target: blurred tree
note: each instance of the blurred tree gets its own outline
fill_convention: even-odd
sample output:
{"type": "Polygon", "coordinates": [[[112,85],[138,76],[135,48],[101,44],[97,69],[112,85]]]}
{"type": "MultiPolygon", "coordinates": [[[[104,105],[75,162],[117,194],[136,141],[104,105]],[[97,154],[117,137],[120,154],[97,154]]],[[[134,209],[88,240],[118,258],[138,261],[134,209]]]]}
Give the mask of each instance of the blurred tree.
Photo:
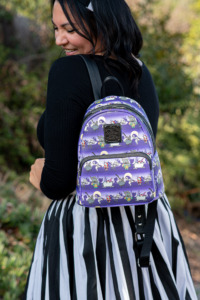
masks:
{"type": "Polygon", "coordinates": [[[0,108],[1,112],[0,119],[0,143],[1,147],[0,156],[0,160],[1,170],[5,171],[8,167],[17,171],[25,170],[34,160],[35,156],[41,155],[41,151],[39,151],[39,146],[34,142],[36,138],[35,128],[39,115],[42,111],[42,102],[44,108],[47,75],[42,66],[40,66],[40,74],[35,69],[30,72],[24,65],[20,65],[18,62],[11,60],[7,60],[3,65],[0,76],[1,85],[0,92],[0,108]],[[37,79],[42,77],[43,72],[44,79],[42,81],[37,79]]]}
{"type": "Polygon", "coordinates": [[[187,74],[191,77],[194,83],[194,91],[198,98],[200,97],[200,1],[198,0],[193,0],[191,6],[191,12],[193,17],[191,20],[189,31],[185,33],[184,38],[184,42],[182,47],[183,57],[183,61],[186,65],[184,69],[187,74]]]}
{"type": "Polygon", "coordinates": [[[1,0],[1,5],[7,9],[8,10],[27,17],[33,20],[37,23],[38,22],[40,23],[45,21],[49,22],[50,16],[50,1],[38,0],[30,1],[32,0],[27,0],[23,1],[19,0],[15,0],[9,1],[5,0],[1,0]]]}
{"type": "MultiPolygon", "coordinates": [[[[150,0],[138,0],[137,3],[136,15],[144,38],[144,46],[141,52],[141,58],[148,66],[152,74],[158,93],[160,105],[160,115],[157,139],[157,145],[161,160],[165,183],[166,191],[174,208],[185,205],[189,201],[199,201],[199,192],[191,197],[190,191],[194,189],[198,190],[200,177],[200,121],[199,117],[200,103],[196,101],[197,85],[200,70],[199,65],[199,24],[199,20],[191,18],[187,19],[187,26],[184,26],[184,31],[180,30],[183,26],[176,30],[169,25],[169,21],[176,6],[174,1],[170,1],[167,8],[164,1],[150,0]]],[[[190,12],[191,16],[199,10],[199,1],[194,0],[193,8],[195,12],[190,12]]]]}
{"type": "Polygon", "coordinates": [[[160,108],[161,112],[166,112],[175,113],[177,107],[183,110],[188,106],[188,97],[190,97],[193,92],[193,83],[190,77],[185,73],[183,68],[182,53],[179,46],[183,43],[183,34],[177,32],[173,33],[168,31],[167,27],[170,16],[171,8],[163,10],[162,9],[158,15],[158,9],[164,1],[153,0],[149,1],[143,0],[138,3],[136,18],[139,20],[139,24],[143,35],[144,43],[141,53],[141,58],[147,65],[149,67],[155,81],[160,103],[160,108]]]}
{"type": "Polygon", "coordinates": [[[23,172],[31,165],[36,157],[43,155],[36,137],[36,126],[39,118],[45,107],[47,79],[48,75],[48,71],[53,60],[58,57],[58,51],[52,46],[51,41],[53,37],[52,26],[50,19],[50,4],[41,0],[23,2],[15,0],[9,2],[2,0],[0,14],[1,38],[2,44],[0,47],[0,83],[0,108],[1,112],[0,119],[0,171],[5,172],[10,168],[18,172],[23,172]],[[39,32],[39,37],[41,44],[35,47],[33,33],[37,34],[37,29],[39,32]],[[49,41],[41,38],[44,34],[49,33],[49,41]],[[21,34],[21,38],[17,39],[19,34],[21,34]],[[26,15],[30,18],[23,19],[26,15]],[[20,12],[23,16],[17,16],[20,12]],[[46,26],[47,18],[49,23],[46,26]],[[29,28],[24,28],[26,24],[29,28]],[[38,18],[34,19],[37,14],[38,18]],[[34,29],[31,27],[35,24],[34,29]],[[21,41],[25,43],[26,47],[21,41]]]}

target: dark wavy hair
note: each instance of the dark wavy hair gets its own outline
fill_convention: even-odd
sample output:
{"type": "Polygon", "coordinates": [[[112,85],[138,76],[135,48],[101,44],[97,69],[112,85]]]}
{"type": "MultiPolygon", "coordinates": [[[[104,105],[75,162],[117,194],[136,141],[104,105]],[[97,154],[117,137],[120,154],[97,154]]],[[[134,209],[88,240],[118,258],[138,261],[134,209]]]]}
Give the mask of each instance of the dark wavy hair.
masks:
{"type": "Polygon", "coordinates": [[[63,10],[63,11],[72,27],[78,34],[90,41],[93,47],[93,54],[95,54],[94,50],[98,39],[100,39],[102,47],[105,51],[103,56],[104,58],[105,65],[109,70],[109,65],[117,68],[124,69],[129,73],[132,84],[131,86],[137,90],[139,80],[142,72],[141,67],[136,59],[139,55],[139,51],[141,50],[143,42],[142,35],[131,13],[130,9],[124,0],[91,0],[92,6],[94,11],[93,12],[85,7],[91,2],[88,0],[52,0],[51,4],[53,5],[55,1],[59,2],[63,10]],[[82,32],[82,33],[76,28],[72,22],[66,9],[66,3],[72,15],[82,32]],[[116,58],[117,62],[114,60],[107,60],[113,53],[116,58]]]}

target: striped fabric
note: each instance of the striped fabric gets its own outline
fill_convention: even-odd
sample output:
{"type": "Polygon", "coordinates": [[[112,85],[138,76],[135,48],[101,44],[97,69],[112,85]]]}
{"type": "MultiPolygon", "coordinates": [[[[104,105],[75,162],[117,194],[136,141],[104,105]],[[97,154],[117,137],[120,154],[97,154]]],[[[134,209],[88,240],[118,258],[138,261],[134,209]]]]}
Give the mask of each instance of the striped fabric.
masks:
{"type": "MultiPolygon", "coordinates": [[[[178,230],[166,196],[158,201],[156,221],[150,258],[150,267],[141,269],[137,264],[137,251],[134,241],[134,206],[105,208],[103,214],[101,209],[95,208],[85,208],[76,204],[74,195],[70,195],[66,200],[52,202],[43,220],[37,240],[32,262],[27,282],[24,299],[31,300],[38,300],[42,299],[51,300],[121,300],[156,300],[196,300],[197,298],[194,288],[184,246],[178,230]]],[[[146,204],[146,212],[148,207],[146,204]]]]}

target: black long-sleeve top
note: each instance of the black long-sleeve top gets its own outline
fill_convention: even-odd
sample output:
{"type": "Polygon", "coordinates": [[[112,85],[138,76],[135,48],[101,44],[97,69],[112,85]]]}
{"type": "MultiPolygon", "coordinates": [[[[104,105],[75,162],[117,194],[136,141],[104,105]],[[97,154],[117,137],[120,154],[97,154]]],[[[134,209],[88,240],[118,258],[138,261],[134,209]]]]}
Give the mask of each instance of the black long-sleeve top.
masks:
{"type": "MultiPolygon", "coordinates": [[[[86,66],[80,56],[72,56],[60,58],[54,62],[50,70],[48,81],[46,108],[39,121],[37,131],[38,138],[41,145],[45,151],[45,164],[42,173],[40,185],[42,191],[49,199],[60,199],[66,196],[74,190],[76,186],[77,168],[78,159],[77,154],[78,139],[84,114],[89,105],[94,101],[91,84],[86,66]]],[[[146,112],[149,119],[155,136],[156,135],[159,111],[158,99],[152,78],[146,66],[143,63],[142,70],[142,75],[139,83],[138,96],[136,96],[136,92],[130,88],[131,85],[129,76],[125,71],[119,70],[113,67],[109,67],[112,74],[118,78],[124,88],[125,96],[130,97],[138,101],[142,106],[146,112]]],[[[110,74],[103,62],[103,56],[95,56],[95,60],[98,66],[102,80],[110,74]]],[[[119,87],[112,82],[106,85],[106,95],[120,95],[119,87]]]]}

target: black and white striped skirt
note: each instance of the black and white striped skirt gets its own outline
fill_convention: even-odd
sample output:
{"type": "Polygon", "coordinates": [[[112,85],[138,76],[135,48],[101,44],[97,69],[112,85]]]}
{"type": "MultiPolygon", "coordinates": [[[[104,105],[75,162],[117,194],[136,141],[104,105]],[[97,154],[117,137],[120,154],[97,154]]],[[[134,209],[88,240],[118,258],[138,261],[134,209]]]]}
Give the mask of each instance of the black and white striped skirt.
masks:
{"type": "Polygon", "coordinates": [[[137,263],[137,255],[134,245],[134,233],[133,229],[134,219],[134,206],[106,208],[110,226],[105,226],[105,219],[101,209],[97,208],[84,208],[75,203],[75,195],[69,195],[65,200],[52,202],[43,220],[37,240],[32,262],[27,282],[24,299],[29,300],[104,300],[135,300],[196,300],[197,298],[194,288],[184,246],[178,230],[166,196],[158,200],[156,221],[150,258],[150,266],[146,268],[140,268],[137,263]]]}

